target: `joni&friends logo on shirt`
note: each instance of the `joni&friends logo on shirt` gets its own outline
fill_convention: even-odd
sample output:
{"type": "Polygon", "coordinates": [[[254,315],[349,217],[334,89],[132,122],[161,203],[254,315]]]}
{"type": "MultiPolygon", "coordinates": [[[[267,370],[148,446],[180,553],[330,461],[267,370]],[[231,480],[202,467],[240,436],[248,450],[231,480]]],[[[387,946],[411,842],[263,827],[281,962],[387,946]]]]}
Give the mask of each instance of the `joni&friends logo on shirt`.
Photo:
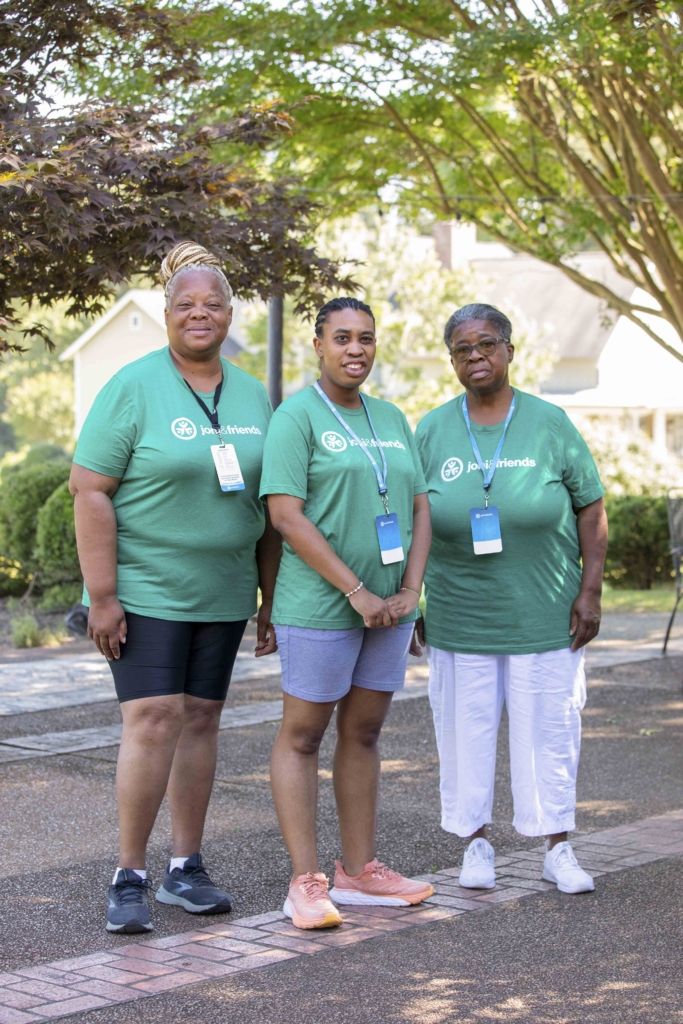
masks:
{"type": "MultiPolygon", "coordinates": [[[[462,460],[457,457],[450,457],[443,464],[441,470],[441,477],[446,482],[450,482],[458,479],[463,472],[464,468],[462,460]]],[[[536,466],[536,460],[526,457],[523,459],[509,459],[503,458],[498,460],[497,469],[516,468],[532,468],[536,466]]],[[[480,468],[476,461],[468,461],[466,473],[480,472],[480,468]]],[[[490,469],[491,461],[486,459],[485,464],[486,469],[490,469]]]]}
{"type": "MultiPolygon", "coordinates": [[[[352,439],[347,440],[342,435],[335,431],[325,431],[321,436],[322,444],[329,450],[335,452],[343,452],[349,445],[353,447],[358,446],[356,441],[352,439]]],[[[390,441],[384,441],[380,440],[379,444],[384,448],[392,448],[405,449],[405,445],[400,440],[390,441]]],[[[376,448],[378,445],[374,439],[360,438],[362,447],[376,448]]]]}
{"type": "MultiPolygon", "coordinates": [[[[222,425],[218,431],[212,427],[203,425],[200,428],[202,436],[209,435],[227,435],[244,434],[261,435],[261,429],[254,425],[245,427],[234,425],[222,425]]],[[[196,438],[198,431],[194,423],[186,417],[181,417],[174,420],[171,425],[171,431],[176,438],[183,440],[190,440],[196,438]]]]}
{"type": "Polygon", "coordinates": [[[186,417],[181,417],[174,420],[171,425],[171,430],[174,436],[182,440],[190,440],[197,436],[197,429],[194,423],[186,417]]]}
{"type": "Polygon", "coordinates": [[[336,452],[344,451],[347,447],[347,441],[342,435],[335,431],[326,431],[321,435],[321,440],[323,444],[328,450],[336,452]]]}
{"type": "Polygon", "coordinates": [[[441,476],[444,481],[449,482],[458,478],[461,474],[463,470],[463,461],[457,457],[451,457],[445,461],[441,469],[441,476]]]}

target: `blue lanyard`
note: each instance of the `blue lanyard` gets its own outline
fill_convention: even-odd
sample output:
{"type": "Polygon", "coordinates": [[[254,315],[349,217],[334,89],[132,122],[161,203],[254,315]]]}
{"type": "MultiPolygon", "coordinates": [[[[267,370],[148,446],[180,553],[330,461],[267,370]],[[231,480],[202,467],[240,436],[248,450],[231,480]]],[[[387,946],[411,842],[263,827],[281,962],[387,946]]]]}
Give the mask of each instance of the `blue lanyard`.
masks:
{"type": "Polygon", "coordinates": [[[466,395],[463,396],[462,411],[469,435],[473,451],[479,467],[483,475],[486,507],[488,507],[489,490],[502,450],[507,430],[515,409],[515,398],[514,393],[504,424],[503,432],[488,471],[487,471],[476,440],[473,434],[468,411],[466,395]]]}
{"type": "Polygon", "coordinates": [[[362,443],[356,434],[346,422],[336,407],[324,392],[317,381],[312,384],[314,388],[329,408],[341,425],[364,453],[372,464],[377,480],[379,491],[387,514],[389,514],[387,495],[387,464],[383,448],[375,430],[365,398],[362,393],[359,393],[375,442],[381,454],[383,470],[381,471],[375,459],[367,446],[362,443]]]}

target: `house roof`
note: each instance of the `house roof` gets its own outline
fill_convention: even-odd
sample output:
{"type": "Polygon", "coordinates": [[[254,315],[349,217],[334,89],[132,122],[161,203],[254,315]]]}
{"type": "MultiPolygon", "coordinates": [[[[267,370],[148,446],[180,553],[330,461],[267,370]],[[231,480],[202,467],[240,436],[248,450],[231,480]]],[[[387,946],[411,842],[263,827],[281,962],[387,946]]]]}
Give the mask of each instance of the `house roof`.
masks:
{"type": "MultiPolygon", "coordinates": [[[[166,328],[164,313],[165,302],[163,290],[158,289],[130,289],[104,314],[100,317],[59,356],[59,361],[65,361],[71,359],[84,347],[111,321],[130,304],[134,304],[165,332],[166,328]]],[[[233,357],[242,351],[243,346],[232,336],[228,334],[221,349],[221,354],[228,358],[233,357]]]]}
{"type": "MultiPolygon", "coordinates": [[[[536,324],[541,329],[549,325],[548,340],[553,340],[560,359],[597,360],[614,328],[619,314],[608,309],[606,303],[574,283],[561,271],[530,256],[516,254],[506,258],[475,258],[469,262],[479,277],[482,299],[492,302],[505,311],[506,303],[513,313],[516,306],[528,322],[536,324]]],[[[599,252],[583,252],[572,258],[572,264],[583,274],[606,285],[622,298],[630,298],[636,286],[618,275],[608,257],[599,252]]]]}
{"type": "MultiPolygon", "coordinates": [[[[543,398],[567,408],[620,409],[662,409],[679,412],[683,410],[683,362],[674,357],[628,318],[621,316],[609,337],[598,360],[598,387],[561,395],[543,394],[543,398]]],[[[660,317],[648,314],[639,315],[667,343],[683,356],[683,346],[674,328],[660,317]]],[[[645,291],[638,289],[632,294],[633,302],[643,306],[653,306],[653,300],[645,291]]]]}

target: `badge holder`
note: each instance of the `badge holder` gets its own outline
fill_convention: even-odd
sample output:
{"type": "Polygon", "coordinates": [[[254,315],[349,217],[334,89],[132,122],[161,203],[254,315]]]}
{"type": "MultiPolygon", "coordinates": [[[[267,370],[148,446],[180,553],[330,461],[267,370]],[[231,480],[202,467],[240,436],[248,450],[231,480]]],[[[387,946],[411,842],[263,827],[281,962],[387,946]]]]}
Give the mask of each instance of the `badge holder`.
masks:
{"type": "Polygon", "coordinates": [[[386,565],[404,561],[404,554],[397,513],[389,513],[386,498],[382,495],[386,510],[385,514],[376,516],[376,525],[381,555],[382,563],[386,565]]]}
{"type": "Polygon", "coordinates": [[[210,445],[221,490],[225,492],[244,490],[245,486],[235,449],[233,444],[210,445]]]}
{"type": "Polygon", "coordinates": [[[488,492],[486,492],[486,506],[482,508],[474,508],[470,509],[470,515],[473,543],[475,556],[502,552],[502,542],[498,510],[497,506],[488,506],[488,492]]]}

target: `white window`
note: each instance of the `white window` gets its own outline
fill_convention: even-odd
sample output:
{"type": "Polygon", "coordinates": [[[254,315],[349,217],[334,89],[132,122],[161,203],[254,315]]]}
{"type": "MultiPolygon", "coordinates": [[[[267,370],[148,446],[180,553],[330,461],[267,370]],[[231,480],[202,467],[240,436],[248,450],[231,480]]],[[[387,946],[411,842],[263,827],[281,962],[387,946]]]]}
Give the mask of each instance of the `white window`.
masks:
{"type": "Polygon", "coordinates": [[[683,415],[669,414],[666,418],[666,438],[667,448],[678,455],[683,454],[683,415]]]}

